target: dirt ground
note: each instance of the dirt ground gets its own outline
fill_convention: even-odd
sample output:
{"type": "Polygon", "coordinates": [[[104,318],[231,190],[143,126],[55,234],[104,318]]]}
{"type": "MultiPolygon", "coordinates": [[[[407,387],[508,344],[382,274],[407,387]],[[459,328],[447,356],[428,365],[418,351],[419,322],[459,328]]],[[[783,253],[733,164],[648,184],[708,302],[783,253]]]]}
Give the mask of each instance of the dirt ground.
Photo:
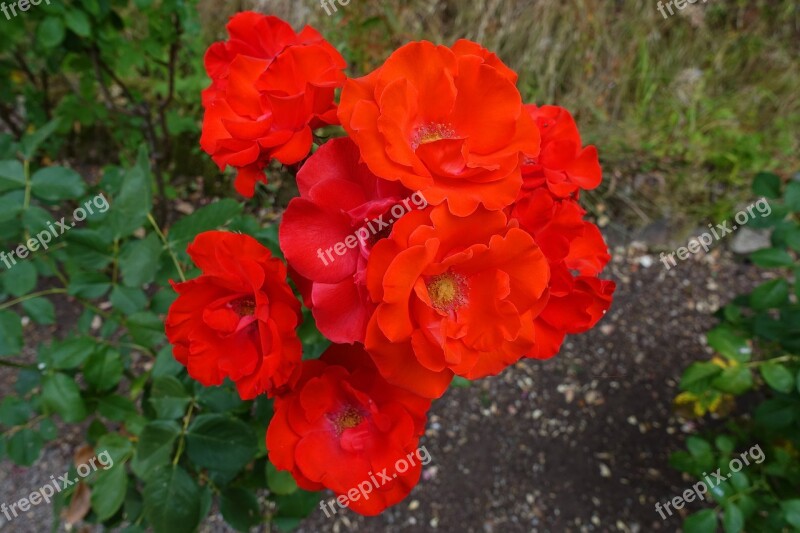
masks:
{"type": "MultiPolygon", "coordinates": [[[[366,518],[344,510],[330,519],[318,508],[299,528],[302,533],[325,531],[403,532],[420,531],[464,532],[677,531],[681,524],[679,516],[662,521],[653,507],[688,488],[690,481],[668,466],[668,453],[679,448],[693,425],[677,419],[670,408],[681,372],[692,361],[705,357],[704,333],[715,323],[711,313],[739,293],[759,283],[763,273],[717,250],[702,258],[690,259],[667,271],[655,256],[636,248],[617,248],[608,274],[619,283],[612,309],[595,330],[568,339],[559,355],[549,361],[523,361],[499,376],[450,390],[432,409],[427,433],[422,442],[433,460],[424,468],[422,481],[405,501],[377,517],[366,518]]],[[[41,461],[28,470],[3,462],[0,468],[0,502],[15,501],[46,482],[50,475],[62,473],[81,434],[78,428],[61,428],[60,440],[48,446],[41,461]]],[[[50,528],[52,510],[41,505],[9,524],[0,514],[0,532],[39,533],[50,528]]],[[[229,531],[216,514],[203,524],[202,531],[229,531]]],[[[6,368],[0,369],[0,393],[7,394],[14,380],[6,368]]],[[[703,504],[691,503],[685,511],[698,511],[703,504]]]]}

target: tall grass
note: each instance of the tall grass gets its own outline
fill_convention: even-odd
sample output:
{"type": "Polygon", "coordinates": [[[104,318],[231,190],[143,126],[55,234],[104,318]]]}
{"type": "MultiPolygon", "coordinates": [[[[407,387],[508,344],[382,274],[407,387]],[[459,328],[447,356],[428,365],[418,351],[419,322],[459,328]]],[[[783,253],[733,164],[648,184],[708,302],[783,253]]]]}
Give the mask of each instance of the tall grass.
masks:
{"type": "MultiPolygon", "coordinates": [[[[528,102],[560,104],[572,110],[587,142],[599,144],[609,187],[592,196],[597,203],[608,202],[643,223],[664,213],[698,217],[719,216],[741,198],[753,172],[768,168],[786,176],[800,169],[800,57],[800,8],[794,0],[713,0],[691,4],[665,21],[653,1],[571,0],[352,0],[329,17],[316,0],[240,1],[236,8],[247,7],[282,16],[298,27],[307,23],[316,27],[346,55],[352,75],[361,75],[378,66],[392,50],[410,40],[425,39],[448,45],[460,37],[476,40],[491,49],[520,74],[519,87],[528,102]]],[[[219,2],[208,0],[209,24],[216,39],[223,34],[219,2]]]]}

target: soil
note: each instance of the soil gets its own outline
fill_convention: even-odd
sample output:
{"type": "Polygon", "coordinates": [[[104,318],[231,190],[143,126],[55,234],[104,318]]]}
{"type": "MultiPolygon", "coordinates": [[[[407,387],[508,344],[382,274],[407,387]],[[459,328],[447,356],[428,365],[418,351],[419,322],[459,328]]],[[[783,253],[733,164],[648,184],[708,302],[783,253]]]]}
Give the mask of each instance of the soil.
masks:
{"type": "MultiPolygon", "coordinates": [[[[453,389],[433,405],[426,435],[421,443],[433,458],[423,471],[422,480],[407,499],[377,517],[363,517],[345,510],[329,519],[319,508],[301,524],[300,533],[327,531],[401,532],[422,531],[462,532],[677,531],[682,521],[677,515],[662,521],[653,506],[683,492],[692,482],[668,466],[668,454],[681,447],[687,433],[696,429],[695,423],[676,418],[671,407],[681,372],[690,362],[708,357],[703,334],[715,323],[711,313],[734,296],[753,287],[768,275],[717,250],[706,256],[697,256],[669,270],[641,247],[617,248],[608,274],[619,283],[612,308],[597,328],[585,334],[568,338],[559,356],[547,361],[525,360],[498,376],[453,389]]],[[[82,428],[59,425],[59,439],[47,446],[39,463],[25,470],[4,460],[0,468],[0,502],[14,502],[65,470],[75,448],[81,444],[82,428]]],[[[0,514],[0,532],[38,533],[50,529],[53,509],[43,504],[9,523],[0,514]]],[[[60,327],[43,331],[28,325],[26,357],[33,361],[33,347],[72,320],[62,302],[59,308],[60,327]]],[[[13,391],[13,370],[0,367],[0,396],[13,391]]],[[[203,524],[202,531],[230,531],[216,513],[203,524]]],[[[682,511],[695,512],[704,506],[695,501],[682,511]]]]}

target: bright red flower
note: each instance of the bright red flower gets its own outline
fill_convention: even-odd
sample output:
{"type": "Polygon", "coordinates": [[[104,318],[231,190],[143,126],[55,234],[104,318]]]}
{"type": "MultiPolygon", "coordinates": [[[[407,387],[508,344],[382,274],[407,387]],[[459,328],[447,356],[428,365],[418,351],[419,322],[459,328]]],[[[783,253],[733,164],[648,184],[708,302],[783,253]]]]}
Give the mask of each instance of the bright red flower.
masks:
{"type": "Polygon", "coordinates": [[[276,17],[250,12],[244,12],[233,16],[227,26],[230,37],[229,41],[212,44],[205,55],[205,68],[213,83],[203,92],[204,117],[201,145],[223,171],[229,165],[239,170],[235,184],[238,193],[251,198],[258,181],[266,182],[263,169],[273,158],[284,164],[298,163],[309,153],[312,143],[312,129],[337,122],[334,90],[343,85],[345,63],[341,55],[311,27],[307,26],[297,35],[287,23],[276,17]]]}
{"type": "Polygon", "coordinates": [[[522,168],[522,173],[524,182],[523,191],[528,191],[546,185],[555,196],[566,197],[581,189],[590,190],[600,185],[602,173],[596,148],[592,146],[583,147],[576,123],[570,113],[564,108],[549,105],[540,107],[531,104],[524,106],[535,121],[541,136],[541,149],[538,155],[533,153],[526,154],[525,162],[522,168]]]}
{"type": "Polygon", "coordinates": [[[413,212],[396,223],[390,236],[374,246],[367,269],[367,284],[371,297],[379,305],[367,328],[366,346],[383,376],[389,381],[424,396],[434,398],[443,393],[454,374],[473,379],[495,374],[516,361],[530,350],[534,342],[533,320],[546,302],[546,290],[550,275],[546,259],[530,234],[508,221],[503,211],[478,210],[468,217],[460,218],[450,213],[444,205],[413,212]]]}
{"type": "Polygon", "coordinates": [[[364,496],[348,497],[350,509],[365,515],[375,515],[406,497],[419,480],[421,465],[418,455],[413,455],[413,465],[408,455],[416,453],[419,440],[424,431],[430,401],[387,383],[381,377],[362,347],[345,345],[332,345],[319,360],[303,361],[301,377],[290,393],[275,399],[273,417],[267,432],[267,445],[270,460],[278,469],[290,471],[300,487],[306,490],[332,489],[337,495],[344,495],[363,484],[370,484],[370,492],[364,496]],[[404,473],[396,466],[399,460],[405,460],[409,467],[404,473]],[[392,479],[387,481],[380,472],[392,479]],[[371,480],[378,480],[377,487],[371,480]]]}
{"type": "Polygon", "coordinates": [[[548,289],[549,297],[546,305],[534,321],[535,343],[527,357],[541,359],[551,357],[558,352],[566,334],[582,333],[593,327],[604,315],[610,306],[615,282],[596,278],[610,259],[607,247],[597,226],[583,219],[585,212],[575,200],[556,198],[547,188],[538,188],[522,198],[514,205],[512,216],[518,220],[521,227],[530,232],[548,260],[552,274],[548,289]]]}
{"type": "Polygon", "coordinates": [[[394,222],[393,207],[397,213],[425,207],[428,203],[399,184],[378,178],[361,162],[357,146],[348,138],[338,138],[326,143],[306,161],[296,177],[301,197],[292,199],[285,212],[280,227],[281,248],[290,266],[311,284],[304,292],[319,329],[327,338],[338,343],[363,342],[366,325],[374,309],[365,287],[365,272],[370,250],[378,240],[389,233],[394,222]]]}
{"type": "Polygon", "coordinates": [[[382,66],[365,77],[348,80],[342,92],[339,115],[343,126],[359,147],[363,159],[373,173],[385,179],[397,180],[411,190],[419,190],[433,206],[447,201],[450,211],[461,216],[469,215],[481,205],[491,210],[502,209],[515,201],[522,184],[520,167],[523,153],[537,155],[539,148],[539,134],[531,117],[524,109],[520,95],[515,85],[516,75],[495,56],[476,43],[460,41],[450,48],[423,41],[408,44],[395,51],[382,66]]]}
{"type": "Polygon", "coordinates": [[[226,377],[234,381],[242,399],[252,399],[264,392],[271,396],[289,384],[301,360],[302,346],[294,331],[300,320],[300,304],[286,281],[286,268],[280,260],[272,256],[269,250],[247,235],[219,231],[201,232],[186,250],[202,272],[198,278],[173,285],[179,295],[170,308],[166,320],[166,332],[176,359],[186,366],[190,376],[207,386],[220,385],[226,377]]]}

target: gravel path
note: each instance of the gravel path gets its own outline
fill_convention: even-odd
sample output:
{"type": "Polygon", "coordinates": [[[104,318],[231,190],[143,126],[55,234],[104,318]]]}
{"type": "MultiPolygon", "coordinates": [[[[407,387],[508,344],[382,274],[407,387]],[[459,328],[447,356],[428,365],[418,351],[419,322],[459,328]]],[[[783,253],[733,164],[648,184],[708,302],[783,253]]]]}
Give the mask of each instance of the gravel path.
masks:
{"type": "MultiPolygon", "coordinates": [[[[616,250],[610,274],[619,284],[610,313],[593,332],[568,339],[560,355],[548,361],[523,361],[499,376],[451,390],[433,406],[424,445],[433,459],[423,470],[423,480],[405,501],[376,518],[365,518],[344,510],[331,519],[318,509],[301,526],[300,533],[325,531],[450,532],[676,531],[681,523],[677,516],[662,522],[653,506],[681,492],[691,483],[667,465],[669,452],[680,447],[690,426],[672,416],[671,403],[681,371],[692,361],[705,357],[704,333],[715,321],[709,314],[737,294],[758,283],[763,273],[717,252],[685,262],[667,272],[654,256],[632,247],[616,250]]],[[[3,461],[0,467],[0,502],[15,501],[42,485],[53,475],[62,474],[80,440],[80,428],[60,428],[60,439],[46,448],[42,461],[28,470],[3,461]]],[[[43,504],[8,524],[0,514],[0,532],[38,533],[49,529],[53,511],[43,504]]],[[[0,369],[0,395],[10,391],[13,379],[7,368],[0,369]]],[[[217,514],[204,523],[203,531],[228,531],[217,514]]],[[[702,508],[692,502],[689,513],[702,508]]],[[[28,338],[31,348],[39,341],[28,338]]]]}

